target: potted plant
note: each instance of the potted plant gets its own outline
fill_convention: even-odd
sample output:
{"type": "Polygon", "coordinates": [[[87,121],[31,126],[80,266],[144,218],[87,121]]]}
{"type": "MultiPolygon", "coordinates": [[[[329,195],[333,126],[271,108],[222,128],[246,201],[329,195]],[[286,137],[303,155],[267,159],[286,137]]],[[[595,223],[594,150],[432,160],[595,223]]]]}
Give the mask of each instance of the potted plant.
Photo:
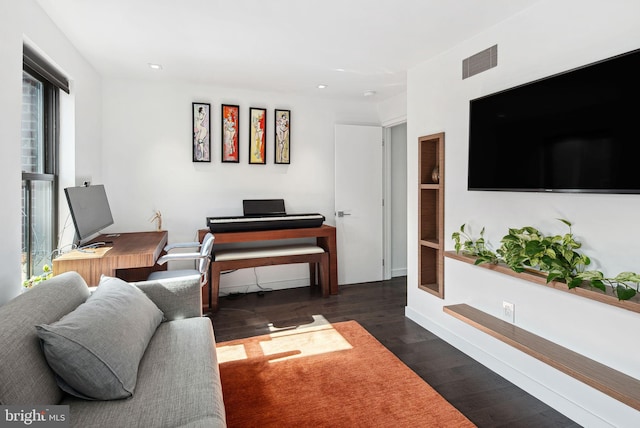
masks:
{"type": "Polygon", "coordinates": [[[46,280],[52,278],[53,274],[49,265],[45,264],[42,268],[42,273],[39,275],[35,275],[28,279],[24,281],[22,285],[24,290],[28,290],[34,286],[39,284],[46,280]]]}

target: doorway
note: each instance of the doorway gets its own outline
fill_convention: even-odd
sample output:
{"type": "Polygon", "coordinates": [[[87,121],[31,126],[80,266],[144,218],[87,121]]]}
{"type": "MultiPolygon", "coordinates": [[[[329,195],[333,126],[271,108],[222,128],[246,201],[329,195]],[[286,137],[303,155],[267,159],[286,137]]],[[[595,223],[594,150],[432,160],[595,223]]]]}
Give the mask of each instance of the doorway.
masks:
{"type": "Polygon", "coordinates": [[[335,167],[335,219],[337,231],[338,281],[339,285],[380,281],[383,277],[383,130],[381,126],[349,125],[336,124],[335,129],[335,144],[336,148],[335,167]]]}
{"type": "Polygon", "coordinates": [[[407,275],[407,127],[405,122],[382,128],[373,126],[337,125],[335,138],[336,152],[341,154],[336,159],[335,219],[338,235],[338,279],[340,285],[364,282],[371,282],[407,275]]]}
{"type": "Polygon", "coordinates": [[[384,224],[384,243],[385,253],[384,280],[407,275],[407,124],[405,122],[384,128],[385,139],[384,164],[384,193],[385,197],[384,224]]]}

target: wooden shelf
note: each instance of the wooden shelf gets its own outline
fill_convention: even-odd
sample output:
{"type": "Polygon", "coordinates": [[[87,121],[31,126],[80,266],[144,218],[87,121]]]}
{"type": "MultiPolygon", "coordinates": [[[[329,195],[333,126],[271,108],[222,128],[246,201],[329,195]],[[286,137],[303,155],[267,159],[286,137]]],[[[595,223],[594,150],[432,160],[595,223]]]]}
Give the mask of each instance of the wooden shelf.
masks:
{"type": "MultiPolygon", "coordinates": [[[[617,307],[635,312],[640,314],[640,293],[630,300],[620,300],[613,294],[613,290],[609,287],[606,293],[587,285],[569,289],[565,283],[554,281],[547,283],[545,275],[531,272],[525,272],[519,273],[514,271],[506,265],[500,264],[482,264],[477,266],[541,285],[586,298],[617,307]]],[[[476,258],[474,257],[458,254],[454,251],[445,251],[445,257],[471,264],[475,264],[476,258]]]]}
{"type": "Polygon", "coordinates": [[[511,324],[465,304],[459,304],[443,307],[443,311],[503,342],[508,344],[529,355],[590,386],[635,409],[640,411],[640,380],[634,378],[600,363],[511,324]]]}
{"type": "Polygon", "coordinates": [[[428,284],[422,284],[418,286],[418,288],[429,293],[434,295],[440,297],[440,288],[438,284],[436,283],[432,283],[428,284]]]}
{"type": "Polygon", "coordinates": [[[440,244],[437,240],[433,239],[425,239],[427,240],[422,240],[420,241],[420,245],[436,249],[440,249],[440,244]]]}
{"type": "Polygon", "coordinates": [[[444,132],[421,137],[418,140],[419,181],[418,186],[418,219],[419,223],[418,232],[419,247],[418,274],[418,280],[419,288],[444,299],[444,249],[443,245],[444,237],[444,132]]]}
{"type": "Polygon", "coordinates": [[[420,184],[420,189],[427,190],[440,190],[441,186],[440,184],[420,184]]]}

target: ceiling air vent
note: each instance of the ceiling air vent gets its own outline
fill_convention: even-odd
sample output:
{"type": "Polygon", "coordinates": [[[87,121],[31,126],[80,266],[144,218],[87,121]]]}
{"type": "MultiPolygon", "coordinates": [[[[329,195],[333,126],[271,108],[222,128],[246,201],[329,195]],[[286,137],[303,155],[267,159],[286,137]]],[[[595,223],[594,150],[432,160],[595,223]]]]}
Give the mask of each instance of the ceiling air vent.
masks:
{"type": "Polygon", "coordinates": [[[498,57],[497,45],[493,46],[463,60],[463,74],[462,78],[465,79],[474,75],[480,73],[496,66],[498,57]]]}

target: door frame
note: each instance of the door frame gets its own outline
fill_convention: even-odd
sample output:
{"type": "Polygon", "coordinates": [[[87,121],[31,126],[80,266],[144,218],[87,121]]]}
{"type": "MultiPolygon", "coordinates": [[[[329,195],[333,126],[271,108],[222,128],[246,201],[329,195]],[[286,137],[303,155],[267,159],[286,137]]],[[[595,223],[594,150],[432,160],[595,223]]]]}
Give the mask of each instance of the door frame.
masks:
{"type": "Polygon", "coordinates": [[[407,123],[407,117],[405,115],[382,124],[383,130],[383,264],[383,280],[388,280],[392,278],[392,268],[391,263],[392,257],[391,238],[392,222],[391,209],[391,157],[392,151],[391,128],[395,126],[407,123]]]}

